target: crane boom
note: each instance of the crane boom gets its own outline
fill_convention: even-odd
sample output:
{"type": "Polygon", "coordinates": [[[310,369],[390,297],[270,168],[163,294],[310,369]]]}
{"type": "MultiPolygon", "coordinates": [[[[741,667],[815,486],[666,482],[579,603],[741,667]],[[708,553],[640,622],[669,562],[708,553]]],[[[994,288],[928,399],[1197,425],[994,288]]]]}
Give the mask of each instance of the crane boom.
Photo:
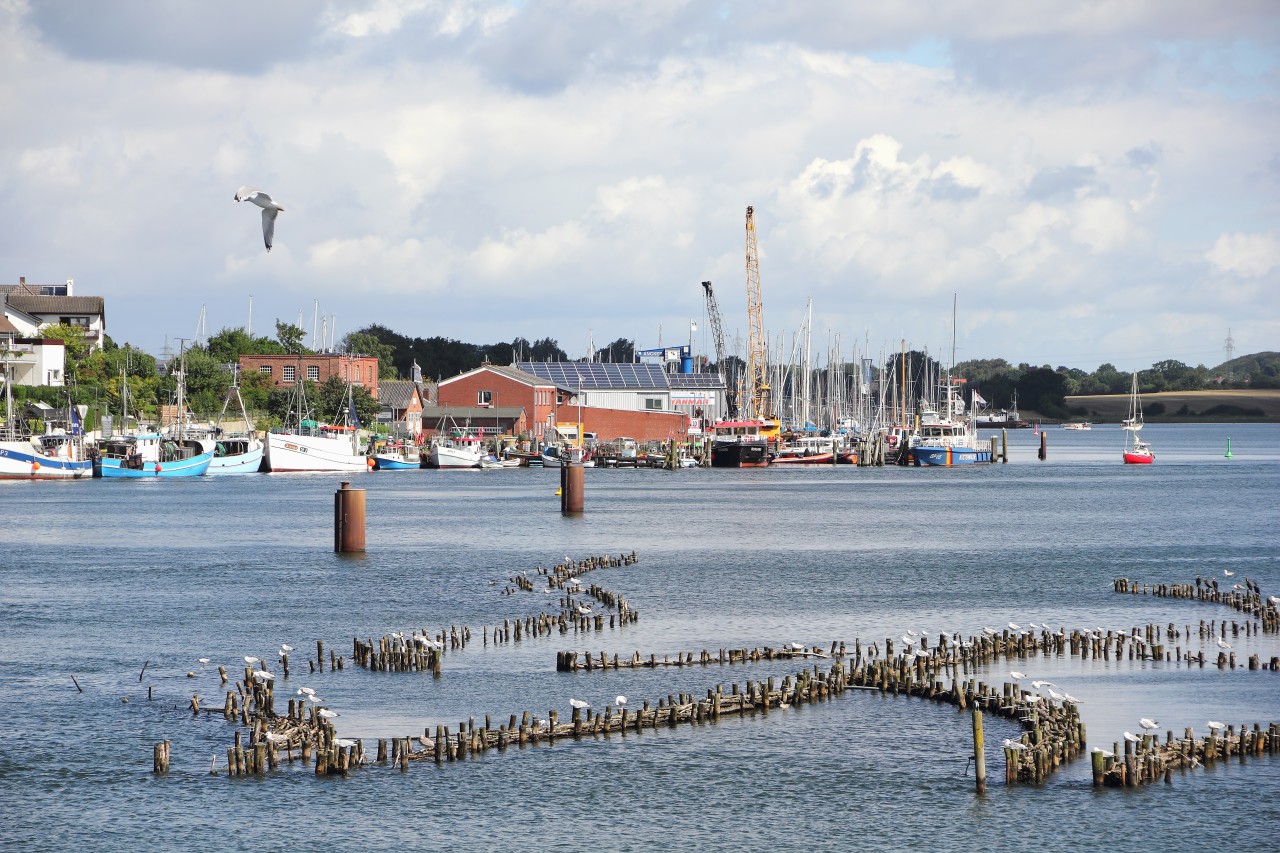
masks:
{"type": "Polygon", "coordinates": [[[768,377],[766,342],[763,329],[761,289],[758,262],[758,253],[752,206],[746,208],[746,265],[749,323],[748,360],[748,380],[751,398],[751,416],[768,421],[773,418],[768,377]]]}
{"type": "Polygon", "coordinates": [[[738,416],[737,375],[730,377],[727,373],[730,366],[726,364],[726,351],[721,317],[710,281],[703,281],[702,285],[704,289],[709,320],[712,330],[716,356],[717,372],[726,383],[726,415],[732,420],[738,416]]]}

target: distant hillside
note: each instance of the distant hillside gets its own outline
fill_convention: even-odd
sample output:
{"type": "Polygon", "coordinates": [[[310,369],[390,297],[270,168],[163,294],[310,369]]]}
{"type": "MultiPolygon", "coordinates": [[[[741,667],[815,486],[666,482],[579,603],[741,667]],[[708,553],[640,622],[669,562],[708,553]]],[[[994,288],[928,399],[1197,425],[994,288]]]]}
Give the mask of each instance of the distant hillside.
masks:
{"type": "MultiPolygon", "coordinates": [[[[1211,422],[1280,421],[1280,389],[1258,389],[1252,390],[1175,391],[1141,395],[1145,419],[1152,422],[1211,422]]],[[[1117,422],[1128,416],[1129,396],[1118,395],[1087,395],[1066,397],[1066,405],[1074,411],[1084,410],[1080,417],[1095,422],[1117,422]]]]}
{"type": "Polygon", "coordinates": [[[1238,357],[1213,368],[1213,374],[1220,376],[1230,375],[1237,380],[1244,376],[1257,377],[1266,377],[1272,379],[1280,378],[1280,353],[1274,352],[1261,352],[1238,357]]]}

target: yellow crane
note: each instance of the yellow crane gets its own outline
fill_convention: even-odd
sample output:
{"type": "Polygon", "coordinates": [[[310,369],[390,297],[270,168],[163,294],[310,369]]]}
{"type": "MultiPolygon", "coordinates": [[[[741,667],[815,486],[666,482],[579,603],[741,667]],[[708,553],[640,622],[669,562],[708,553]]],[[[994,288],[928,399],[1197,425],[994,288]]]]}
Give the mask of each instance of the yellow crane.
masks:
{"type": "Polygon", "coordinates": [[[747,379],[750,398],[750,416],[768,422],[773,420],[772,403],[768,379],[767,344],[763,328],[761,288],[756,235],[752,205],[746,208],[746,266],[749,324],[747,379]]]}

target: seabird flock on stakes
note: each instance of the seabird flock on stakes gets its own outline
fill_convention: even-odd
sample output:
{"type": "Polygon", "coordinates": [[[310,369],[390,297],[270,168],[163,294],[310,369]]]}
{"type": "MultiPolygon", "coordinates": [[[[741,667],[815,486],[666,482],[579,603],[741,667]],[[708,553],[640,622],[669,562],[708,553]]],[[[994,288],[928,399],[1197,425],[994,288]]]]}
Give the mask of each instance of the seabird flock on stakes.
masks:
{"type": "MultiPolygon", "coordinates": [[[[1006,784],[1040,783],[1081,753],[1087,741],[1077,699],[1052,681],[1038,677],[1024,690],[1027,671],[1008,669],[1002,686],[976,680],[1016,660],[1032,671],[1040,659],[1070,657],[1137,661],[1203,668],[1209,660],[1202,646],[1214,642],[1226,650],[1225,635],[1249,637],[1280,632],[1280,617],[1274,597],[1265,599],[1252,581],[1242,590],[1220,591],[1212,579],[1197,578],[1196,584],[1140,585],[1123,578],[1113,583],[1115,593],[1191,599],[1230,607],[1247,615],[1245,621],[1201,620],[1199,626],[1153,625],[1128,630],[1024,628],[1012,621],[1004,631],[984,626],[974,636],[941,632],[934,642],[926,632],[907,628],[897,654],[893,637],[880,642],[832,641],[828,647],[789,641],[774,647],[624,656],[586,651],[558,651],[555,670],[570,673],[703,666],[738,666],[811,658],[831,662],[828,671],[818,662],[775,683],[775,677],[707,689],[705,700],[687,692],[647,701],[633,712],[624,694],[597,712],[587,699],[570,698],[571,722],[562,722],[554,708],[543,719],[527,710],[495,728],[489,714],[479,726],[474,716],[451,734],[447,725],[427,726],[422,735],[378,740],[378,761],[407,770],[410,760],[454,761],[509,746],[714,721],[725,715],[768,717],[770,709],[788,710],[835,699],[850,691],[869,690],[930,700],[974,712],[974,761],[985,779],[981,713],[994,714],[1022,728],[1022,736],[1002,739],[1006,784]],[[1165,643],[1186,642],[1170,650],[1165,643]]],[[[230,777],[277,768],[280,748],[291,763],[296,748],[307,761],[314,750],[317,775],[343,774],[369,764],[361,739],[339,738],[333,725],[340,713],[326,706],[313,687],[298,687],[284,714],[274,708],[276,677],[258,655],[244,655],[245,679],[230,685],[225,667],[217,667],[226,691],[223,708],[203,710],[249,728],[249,751],[242,747],[239,728],[226,758],[230,777]]],[[[1137,721],[1143,735],[1127,731],[1113,749],[1092,748],[1094,785],[1137,785],[1228,756],[1280,754],[1280,723],[1237,727],[1210,720],[1208,737],[1159,735],[1160,722],[1146,716],[1137,721]]],[[[639,620],[625,597],[579,577],[595,570],[634,565],[639,560],[635,553],[570,560],[548,569],[537,568],[549,591],[560,593],[559,608],[482,628],[484,646],[619,630],[639,620]]],[[[381,640],[353,638],[353,662],[365,670],[446,676],[440,664],[445,655],[465,652],[473,634],[469,626],[438,629],[390,630],[381,640]]],[[[535,592],[529,573],[516,572],[501,591],[504,596],[535,592]]],[[[1249,671],[1279,672],[1280,656],[1264,662],[1255,654],[1248,659],[1249,671]]],[[[325,673],[324,641],[316,640],[316,658],[308,661],[311,674],[325,673]]],[[[156,746],[156,772],[167,772],[170,746],[168,740],[156,746]]],[[[346,658],[328,649],[329,677],[345,670],[346,658]]],[[[1237,668],[1236,652],[1218,651],[1217,668],[1237,668]]],[[[279,645],[282,679],[288,681],[290,643],[279,645]]],[[[198,693],[189,706],[196,718],[202,711],[198,693]]]]}

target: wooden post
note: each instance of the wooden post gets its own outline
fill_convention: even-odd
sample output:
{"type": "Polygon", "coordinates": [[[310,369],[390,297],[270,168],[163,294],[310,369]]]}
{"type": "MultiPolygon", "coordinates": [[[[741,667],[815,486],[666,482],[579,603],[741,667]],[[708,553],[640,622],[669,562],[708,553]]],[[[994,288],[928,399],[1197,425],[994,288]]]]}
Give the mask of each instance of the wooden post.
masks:
{"type": "Polygon", "coordinates": [[[1040,447],[1038,453],[1038,458],[1042,461],[1047,460],[1047,432],[1041,429],[1040,436],[1040,447]]]}
{"type": "Polygon", "coordinates": [[[349,482],[344,481],[335,495],[334,504],[334,551],[340,553],[364,553],[366,541],[365,536],[366,498],[365,489],[352,489],[349,482]]]}
{"type": "Polygon", "coordinates": [[[1008,438],[1006,429],[1002,429],[1001,436],[1001,460],[1002,464],[1008,462],[1008,438]]]}
{"type": "Polygon", "coordinates": [[[982,713],[975,703],[972,713],[976,791],[979,795],[986,792],[986,771],[982,713]]]}

